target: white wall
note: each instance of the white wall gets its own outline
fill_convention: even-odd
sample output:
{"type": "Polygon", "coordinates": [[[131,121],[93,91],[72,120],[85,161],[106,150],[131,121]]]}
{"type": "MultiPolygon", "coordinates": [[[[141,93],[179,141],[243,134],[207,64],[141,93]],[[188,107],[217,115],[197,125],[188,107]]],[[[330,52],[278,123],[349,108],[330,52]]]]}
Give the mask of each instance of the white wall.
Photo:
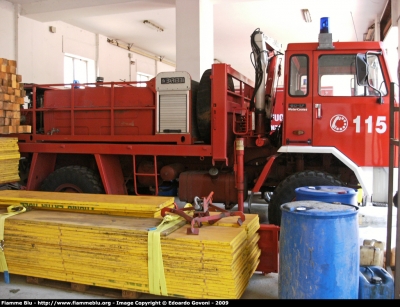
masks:
{"type": "Polygon", "coordinates": [[[1,0],[0,1],[0,57],[8,59],[15,60],[15,19],[14,6],[12,3],[1,0]]]}
{"type": "MultiPolygon", "coordinates": [[[[52,23],[57,29],[57,33],[50,33],[48,29],[49,25],[42,23],[36,22],[31,19],[23,17],[18,17],[18,58],[14,59],[17,61],[17,73],[22,75],[22,81],[26,83],[64,83],[64,78],[63,71],[64,59],[62,49],[63,36],[62,35],[61,26],[57,23],[52,23]]],[[[3,39],[0,36],[0,41],[3,39]]]]}
{"type": "Polygon", "coordinates": [[[157,72],[158,72],[175,71],[175,67],[171,66],[160,61],[156,61],[156,68],[157,72]]]}
{"type": "MultiPolygon", "coordinates": [[[[126,80],[124,81],[129,81],[129,64],[128,51],[122,48],[113,45],[107,42],[107,37],[99,34],[99,49],[98,68],[98,72],[99,76],[104,77],[104,82],[119,81],[126,80]]],[[[130,81],[134,81],[133,79],[130,81]]]]}
{"type": "Polygon", "coordinates": [[[95,64],[89,77],[89,82],[94,82],[97,76],[104,77],[105,82],[126,80],[127,81],[135,81],[137,71],[154,76],[161,71],[174,71],[175,67],[111,44],[107,42],[107,37],[95,34],[60,21],[43,23],[18,15],[12,3],[0,0],[0,58],[4,58],[17,61],[17,73],[21,75],[23,82],[43,84],[64,82],[64,52],[94,61],[95,64]],[[55,34],[49,31],[50,26],[57,28],[55,34]],[[127,57],[130,52],[131,58],[127,57]]]}
{"type": "Polygon", "coordinates": [[[392,80],[393,82],[398,83],[398,77],[397,73],[398,65],[398,31],[398,27],[396,26],[392,26],[389,30],[389,31],[385,38],[384,43],[388,64],[389,70],[391,74],[392,80]]]}

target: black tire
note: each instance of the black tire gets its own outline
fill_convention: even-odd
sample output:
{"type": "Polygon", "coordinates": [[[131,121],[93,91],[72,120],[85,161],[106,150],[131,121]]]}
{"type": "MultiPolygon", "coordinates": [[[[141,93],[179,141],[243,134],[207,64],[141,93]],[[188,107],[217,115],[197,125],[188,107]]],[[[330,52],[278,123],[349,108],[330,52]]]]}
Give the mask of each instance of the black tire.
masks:
{"type": "Polygon", "coordinates": [[[271,201],[268,206],[268,219],[270,224],[274,224],[280,226],[281,220],[281,212],[280,207],[282,204],[294,201],[296,196],[295,189],[300,187],[311,186],[340,186],[343,184],[331,175],[327,173],[318,171],[303,171],[294,174],[288,177],[279,184],[276,188],[273,194],[271,201]]]}
{"type": "Polygon", "coordinates": [[[211,81],[210,77],[212,72],[210,68],[203,73],[200,81],[198,90],[197,95],[196,112],[197,118],[196,117],[198,132],[200,137],[205,143],[209,144],[211,139],[211,81]]]}
{"type": "MultiPolygon", "coordinates": [[[[213,70],[209,69],[203,72],[203,74],[200,81],[197,94],[196,109],[196,117],[198,132],[200,137],[206,144],[210,144],[211,140],[211,80],[210,78],[213,70]]],[[[228,89],[231,91],[235,91],[233,79],[229,75],[228,80],[228,89]]]]}
{"type": "Polygon", "coordinates": [[[92,170],[86,167],[80,166],[66,166],[68,167],[63,167],[56,170],[47,177],[43,182],[41,186],[41,191],[59,192],[82,193],[102,194],[104,191],[99,175],[92,170]]]}
{"type": "Polygon", "coordinates": [[[192,80],[191,81],[191,90],[192,96],[191,94],[192,104],[192,117],[191,126],[192,136],[195,138],[199,139],[200,137],[198,130],[197,121],[197,99],[199,84],[199,82],[192,80]]]}

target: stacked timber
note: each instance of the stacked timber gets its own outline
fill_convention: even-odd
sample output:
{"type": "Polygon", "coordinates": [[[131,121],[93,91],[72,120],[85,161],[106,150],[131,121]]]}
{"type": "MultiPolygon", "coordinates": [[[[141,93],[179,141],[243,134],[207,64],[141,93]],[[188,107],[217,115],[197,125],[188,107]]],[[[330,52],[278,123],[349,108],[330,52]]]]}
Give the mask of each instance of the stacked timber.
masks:
{"type": "Polygon", "coordinates": [[[0,134],[21,133],[31,133],[31,126],[27,125],[20,125],[20,111],[24,102],[25,92],[21,75],[16,74],[16,69],[17,65],[16,61],[0,58],[0,134]]]}
{"type": "Polygon", "coordinates": [[[16,182],[20,180],[19,173],[19,162],[20,156],[18,144],[18,138],[0,137],[0,173],[1,175],[0,180],[0,184],[11,183],[16,182]]]}
{"type": "MultiPolygon", "coordinates": [[[[240,227],[237,223],[237,217],[227,217],[212,225],[205,224],[200,228],[198,236],[187,234],[188,224],[176,228],[167,228],[159,232],[159,240],[149,239],[156,233],[151,230],[160,225],[161,219],[64,212],[41,210],[31,210],[5,219],[4,231],[4,252],[10,273],[73,283],[182,298],[203,299],[239,299],[245,290],[259,262],[260,251],[257,244],[259,237],[257,231],[259,227],[258,214],[245,214],[245,220],[240,227]],[[156,250],[161,255],[160,262],[155,261],[156,250]]],[[[185,222],[181,217],[175,216],[179,222],[185,222]]]]}
{"type": "Polygon", "coordinates": [[[51,210],[71,212],[80,212],[98,214],[116,215],[136,217],[150,217],[152,218],[161,217],[161,209],[165,207],[174,208],[174,197],[117,195],[103,194],[71,193],[62,193],[35,191],[18,190],[2,190],[0,193],[0,207],[8,206],[12,205],[17,206],[22,206],[28,209],[51,210]]]}

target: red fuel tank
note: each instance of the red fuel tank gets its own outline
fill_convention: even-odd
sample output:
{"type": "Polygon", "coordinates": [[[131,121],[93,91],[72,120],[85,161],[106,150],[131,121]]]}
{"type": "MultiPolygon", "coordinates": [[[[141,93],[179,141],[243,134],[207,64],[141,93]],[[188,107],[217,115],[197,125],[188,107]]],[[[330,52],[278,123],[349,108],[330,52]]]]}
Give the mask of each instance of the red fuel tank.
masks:
{"type": "MultiPolygon", "coordinates": [[[[179,177],[179,191],[178,193],[180,201],[193,202],[196,196],[201,198],[209,195],[212,190],[214,192],[213,199],[213,203],[223,203],[227,208],[236,205],[238,202],[238,194],[235,185],[235,176],[233,172],[227,173],[220,173],[216,176],[211,176],[207,171],[192,171],[181,173],[179,177]]],[[[244,190],[247,191],[247,185],[244,190]]]]}

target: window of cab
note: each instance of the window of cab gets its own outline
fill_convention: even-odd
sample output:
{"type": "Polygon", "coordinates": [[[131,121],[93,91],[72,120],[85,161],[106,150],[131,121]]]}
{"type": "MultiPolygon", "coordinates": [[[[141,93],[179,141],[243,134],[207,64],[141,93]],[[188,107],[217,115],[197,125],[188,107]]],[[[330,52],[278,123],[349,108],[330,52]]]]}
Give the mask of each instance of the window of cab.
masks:
{"type": "Polygon", "coordinates": [[[378,56],[370,53],[367,58],[369,66],[368,74],[368,78],[370,86],[361,86],[357,84],[356,72],[356,68],[355,64],[356,60],[356,54],[336,54],[334,55],[321,55],[318,61],[319,83],[318,91],[320,96],[380,96],[379,90],[381,91],[383,96],[387,94],[387,90],[378,56]]]}
{"type": "Polygon", "coordinates": [[[308,76],[309,72],[308,67],[308,63],[309,61],[307,55],[293,55],[290,59],[290,65],[289,88],[289,96],[306,96],[308,93],[308,76]]]}

